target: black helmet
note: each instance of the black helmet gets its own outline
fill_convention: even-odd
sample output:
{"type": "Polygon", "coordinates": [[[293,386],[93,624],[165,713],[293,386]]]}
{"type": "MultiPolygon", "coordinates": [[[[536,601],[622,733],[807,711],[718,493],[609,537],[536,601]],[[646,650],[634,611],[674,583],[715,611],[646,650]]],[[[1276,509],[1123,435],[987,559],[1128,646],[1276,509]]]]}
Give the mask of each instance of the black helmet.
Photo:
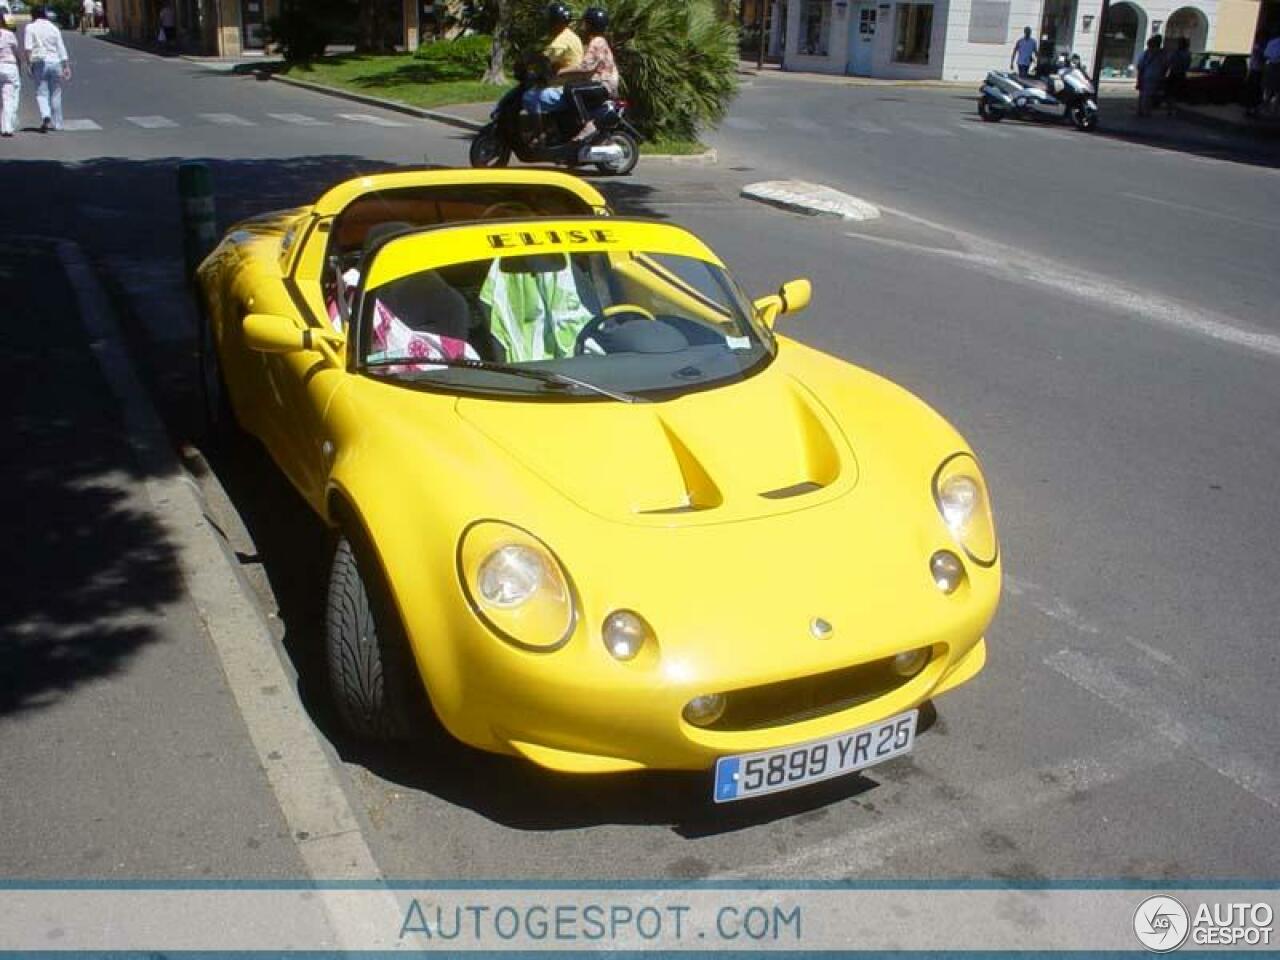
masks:
{"type": "Polygon", "coordinates": [[[572,21],[573,17],[571,9],[564,2],[552,2],[547,5],[545,12],[545,19],[550,26],[555,26],[561,24],[567,24],[572,21]]]}
{"type": "Polygon", "coordinates": [[[609,22],[609,17],[607,11],[598,7],[592,7],[585,10],[582,19],[588,28],[597,33],[602,33],[607,30],[609,22]]]}

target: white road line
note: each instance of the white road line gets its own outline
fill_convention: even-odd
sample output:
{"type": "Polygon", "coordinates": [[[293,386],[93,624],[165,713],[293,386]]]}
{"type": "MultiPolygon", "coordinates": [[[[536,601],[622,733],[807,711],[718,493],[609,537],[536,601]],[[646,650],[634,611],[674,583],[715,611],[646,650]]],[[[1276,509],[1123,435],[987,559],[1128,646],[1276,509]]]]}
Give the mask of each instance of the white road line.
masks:
{"type": "MultiPolygon", "coordinates": [[[[1177,756],[1172,746],[1158,739],[1138,737],[1107,746],[1100,755],[1072,758],[1040,768],[1029,768],[997,780],[976,781],[972,789],[962,791],[961,799],[947,804],[947,815],[941,818],[932,802],[925,802],[922,809],[894,818],[877,821],[835,837],[828,837],[767,863],[715,875],[712,880],[772,878],[814,880],[846,878],[852,873],[872,873],[900,854],[923,848],[941,847],[961,836],[971,836],[987,825],[1003,825],[1041,807],[1055,807],[1081,792],[1136,777],[1177,756]]],[[[921,779],[931,776],[924,768],[921,779]]],[[[875,780],[874,767],[867,774],[875,780]]]]}
{"type": "Polygon", "coordinates": [[[1251,218],[1240,217],[1210,209],[1184,203],[1166,200],[1141,194],[1122,191],[1121,196],[1191,213],[1196,215],[1212,217],[1243,225],[1271,231],[1280,231],[1280,222],[1256,220],[1251,218]]]}
{"type": "Polygon", "coordinates": [[[148,116],[125,116],[125,120],[139,127],[146,129],[175,128],[179,125],[172,120],[162,116],[150,115],[148,116]]]}
{"type": "Polygon", "coordinates": [[[1240,750],[1228,726],[1215,718],[1198,715],[1184,708],[1175,716],[1157,692],[1128,683],[1110,669],[1102,659],[1073,649],[1063,649],[1043,661],[1049,666],[1090,693],[1173,743],[1186,749],[1204,764],[1272,807],[1280,808],[1280,774],[1240,750]]]}
{"type": "Polygon", "coordinates": [[[1029,260],[1026,250],[1009,247],[877,202],[882,211],[951,235],[965,245],[963,250],[934,247],[861,233],[845,233],[849,238],[929,255],[958,259],[1014,283],[1051,288],[1065,295],[1090,304],[1105,314],[1139,318],[1151,324],[1206,337],[1280,359],[1280,335],[1248,329],[1236,319],[1169,298],[1156,291],[1143,290],[1118,284],[1108,277],[1061,267],[1045,259],[1029,260]]]}
{"type": "Polygon", "coordinates": [[[147,63],[152,62],[153,58],[147,57],[130,57],[127,62],[134,63],[147,63]]]}
{"type": "Polygon", "coordinates": [[[303,126],[322,126],[333,125],[328,121],[319,119],[302,114],[292,113],[269,113],[268,116],[285,123],[303,126]]]}
{"type": "Polygon", "coordinates": [[[64,120],[63,131],[96,131],[102,129],[101,125],[90,119],[82,118],[64,120]]]}
{"type": "MultiPolygon", "coordinates": [[[[123,337],[109,300],[77,244],[65,240],[58,245],[59,255],[77,299],[81,321],[109,388],[118,401],[132,451],[141,462],[154,468],[143,482],[153,512],[173,544],[187,592],[203,620],[262,767],[309,874],[316,881],[351,880],[382,882],[381,874],[314,727],[294,692],[295,688],[260,611],[247,596],[221,540],[209,522],[195,486],[176,461],[169,438],[123,347],[123,337]]],[[[320,894],[339,946],[353,947],[370,933],[320,894]]],[[[365,922],[399,923],[403,916],[389,891],[381,905],[382,915],[365,922]]]]}
{"type": "Polygon", "coordinates": [[[99,65],[106,64],[110,64],[116,62],[116,58],[103,58],[94,58],[92,62],[99,65]]]}
{"type": "Polygon", "coordinates": [[[404,127],[409,125],[408,123],[377,115],[358,113],[338,113],[338,117],[349,121],[385,127],[404,127]]]}
{"type": "Polygon", "coordinates": [[[743,131],[752,131],[754,132],[763,131],[767,128],[763,123],[743,117],[728,117],[723,121],[723,125],[732,129],[743,131]]]}
{"type": "Polygon", "coordinates": [[[927,136],[938,137],[949,137],[954,135],[951,132],[938,126],[903,120],[898,123],[905,128],[927,136]]]}
{"type": "Polygon", "coordinates": [[[1012,139],[1015,134],[999,129],[996,123],[965,119],[957,121],[953,126],[959,130],[969,132],[992,138],[1012,139]]]}
{"type": "Polygon", "coordinates": [[[247,127],[252,127],[257,125],[253,121],[228,113],[201,113],[196,115],[201,119],[216,125],[247,127]]]}
{"type": "Polygon", "coordinates": [[[868,134],[889,134],[891,131],[886,127],[867,120],[856,118],[846,118],[842,121],[842,125],[860,132],[868,134]]]}
{"type": "Polygon", "coordinates": [[[826,128],[824,125],[804,117],[787,117],[785,121],[787,124],[800,131],[808,133],[818,133],[823,132],[826,128]]]}

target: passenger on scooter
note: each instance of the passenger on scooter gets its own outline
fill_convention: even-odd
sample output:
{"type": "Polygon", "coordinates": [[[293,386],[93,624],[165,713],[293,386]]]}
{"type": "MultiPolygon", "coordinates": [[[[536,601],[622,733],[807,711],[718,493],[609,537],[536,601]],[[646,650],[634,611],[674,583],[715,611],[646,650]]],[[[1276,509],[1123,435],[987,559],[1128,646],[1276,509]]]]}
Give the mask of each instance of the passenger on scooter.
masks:
{"type": "Polygon", "coordinates": [[[546,64],[546,86],[532,86],[525,91],[523,101],[525,109],[534,118],[540,134],[542,114],[564,109],[563,88],[560,74],[565,71],[574,72],[581,63],[583,56],[582,44],[576,33],[571,29],[572,13],[568,6],[561,2],[553,2],[545,9],[549,40],[541,52],[546,64]]]}
{"type": "Polygon", "coordinates": [[[583,59],[576,70],[561,72],[560,76],[565,82],[584,125],[572,140],[578,144],[591,137],[597,130],[591,118],[591,111],[605,102],[618,96],[619,88],[619,77],[612,50],[604,34],[608,27],[608,13],[601,8],[593,7],[585,11],[582,18],[588,42],[583,59]]]}

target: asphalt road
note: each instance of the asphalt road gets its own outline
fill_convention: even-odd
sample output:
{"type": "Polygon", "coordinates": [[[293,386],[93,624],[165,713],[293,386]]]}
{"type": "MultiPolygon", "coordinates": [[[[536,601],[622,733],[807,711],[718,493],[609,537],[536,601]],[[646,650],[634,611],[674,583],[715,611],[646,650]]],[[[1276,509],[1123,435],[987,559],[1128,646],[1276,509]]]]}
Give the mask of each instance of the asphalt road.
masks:
{"type": "MultiPolygon", "coordinates": [[[[231,500],[213,502],[295,666],[302,701],[334,749],[337,767],[379,864],[387,876],[428,879],[614,878],[1253,877],[1277,876],[1280,725],[1271,701],[1280,678],[1276,466],[1280,461],[1280,358],[1263,335],[1276,327],[1274,257],[1280,177],[1257,147],[1198,139],[1186,150],[1013,124],[978,128],[964,91],[864,88],[763,77],[747,88],[716,141],[723,159],[715,168],[678,168],[642,161],[635,178],[601,182],[620,207],[685,223],[708,239],[753,292],[802,274],[814,279],[814,303],[786,332],[901,382],[951,418],[981,454],[994,491],[1008,579],[984,674],[938,703],[939,720],[910,757],[842,781],[726,809],[710,805],[706,778],[660,775],[575,780],[446,744],[410,753],[372,754],[341,739],[323,697],[315,657],[322,573],[320,531],[259,459],[214,463],[231,500]],[[899,211],[865,228],[787,214],[737,199],[742,182],[796,176],[818,179],[899,211]]],[[[67,115],[98,128],[6,141],[0,175],[32,188],[8,192],[0,227],[28,224],[81,242],[137,317],[135,346],[178,441],[200,438],[191,402],[194,370],[179,277],[174,160],[210,158],[223,219],[304,200],[329,181],[391,163],[464,161],[465,138],[450,128],[69,36],[78,76],[67,92],[67,115]]],[[[30,870],[0,853],[0,871],[30,870]]],[[[5,725],[35,722],[29,714],[0,718],[5,725]]],[[[158,756],[156,778],[178,774],[158,756]]]]}

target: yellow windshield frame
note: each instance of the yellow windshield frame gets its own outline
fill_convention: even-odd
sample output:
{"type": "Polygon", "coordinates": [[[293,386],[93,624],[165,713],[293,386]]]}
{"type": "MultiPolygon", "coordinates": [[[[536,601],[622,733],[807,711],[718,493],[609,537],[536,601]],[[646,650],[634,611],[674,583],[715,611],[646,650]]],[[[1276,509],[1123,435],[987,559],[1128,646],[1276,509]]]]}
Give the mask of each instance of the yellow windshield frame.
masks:
{"type": "Polygon", "coordinates": [[[394,237],[378,248],[363,284],[368,291],[407,276],[446,265],[501,257],[602,252],[622,254],[652,253],[691,257],[725,270],[725,265],[702,241],[684,229],[669,224],[611,218],[548,219],[497,221],[430,229],[394,237]]]}

